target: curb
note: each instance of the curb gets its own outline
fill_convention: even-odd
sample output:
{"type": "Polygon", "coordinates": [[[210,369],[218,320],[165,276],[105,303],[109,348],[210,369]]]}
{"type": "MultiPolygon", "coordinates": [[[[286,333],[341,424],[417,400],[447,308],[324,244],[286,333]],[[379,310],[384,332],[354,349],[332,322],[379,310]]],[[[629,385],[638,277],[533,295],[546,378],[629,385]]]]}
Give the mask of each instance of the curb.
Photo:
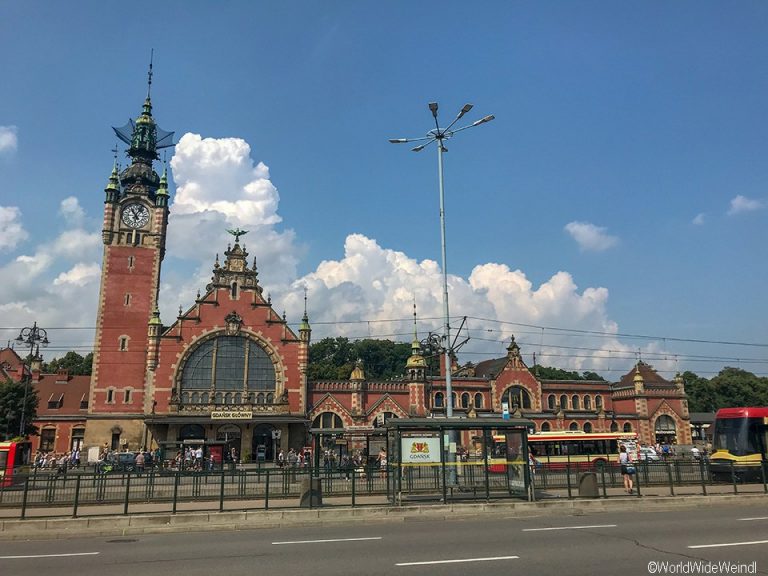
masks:
{"type": "Polygon", "coordinates": [[[359,522],[417,522],[459,520],[478,517],[524,517],[532,515],[578,515],[619,511],[643,512],[680,509],[685,508],[749,503],[762,504],[768,502],[768,495],[760,494],[729,495],[565,500],[550,500],[535,502],[513,502],[453,504],[449,505],[381,506],[301,510],[198,512],[143,514],[124,516],[101,516],[0,521],[0,540],[41,540],[101,536],[126,536],[183,532],[252,530],[304,526],[337,526],[342,523],[359,522]]]}

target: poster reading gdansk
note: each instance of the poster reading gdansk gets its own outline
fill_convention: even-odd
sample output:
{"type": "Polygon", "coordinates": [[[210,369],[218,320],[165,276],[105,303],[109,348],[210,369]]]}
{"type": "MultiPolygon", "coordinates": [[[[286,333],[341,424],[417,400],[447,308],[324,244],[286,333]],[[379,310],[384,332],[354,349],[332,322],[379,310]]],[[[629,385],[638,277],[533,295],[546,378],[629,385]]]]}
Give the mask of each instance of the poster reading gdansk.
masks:
{"type": "Polygon", "coordinates": [[[401,444],[402,464],[408,464],[438,463],[441,461],[440,448],[440,441],[439,437],[430,436],[428,437],[413,437],[401,438],[401,444]]]}

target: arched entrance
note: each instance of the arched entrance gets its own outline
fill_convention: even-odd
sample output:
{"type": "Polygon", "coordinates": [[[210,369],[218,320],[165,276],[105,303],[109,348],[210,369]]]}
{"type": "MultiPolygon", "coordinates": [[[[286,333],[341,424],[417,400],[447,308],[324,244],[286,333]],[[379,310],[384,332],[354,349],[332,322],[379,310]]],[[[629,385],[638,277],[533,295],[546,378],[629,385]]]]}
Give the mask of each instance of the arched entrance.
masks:
{"type": "Polygon", "coordinates": [[[216,440],[224,443],[224,457],[225,461],[233,460],[233,454],[235,460],[239,460],[241,457],[241,430],[239,426],[232,424],[226,424],[218,427],[216,440]]]}
{"type": "Polygon", "coordinates": [[[274,461],[277,439],[274,438],[273,433],[275,429],[271,424],[260,424],[254,428],[252,444],[252,459],[257,462],[262,461],[262,453],[263,455],[263,461],[274,461]]]}
{"type": "Polygon", "coordinates": [[[655,432],[656,442],[662,444],[671,444],[675,442],[676,438],[676,427],[674,419],[671,416],[663,414],[658,417],[655,423],[655,432]]]}

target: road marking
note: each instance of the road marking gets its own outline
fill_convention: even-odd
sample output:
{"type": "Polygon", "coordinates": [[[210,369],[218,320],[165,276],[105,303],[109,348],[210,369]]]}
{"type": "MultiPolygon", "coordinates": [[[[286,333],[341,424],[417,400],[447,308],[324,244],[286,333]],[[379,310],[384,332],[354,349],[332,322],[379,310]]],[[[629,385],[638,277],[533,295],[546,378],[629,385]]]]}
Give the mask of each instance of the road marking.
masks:
{"type": "Polygon", "coordinates": [[[688,546],[688,548],[693,549],[707,548],[724,547],[747,545],[765,544],[768,543],[768,540],[762,540],[760,541],[750,541],[742,542],[724,543],[718,544],[698,545],[688,546]]]}
{"type": "Polygon", "coordinates": [[[308,540],[296,541],[288,541],[272,542],[273,545],[302,544],[315,543],[327,543],[340,542],[357,541],[380,540],[383,538],[381,537],[360,537],[358,538],[327,539],[308,540]]]}
{"type": "Polygon", "coordinates": [[[0,560],[7,559],[27,559],[40,558],[63,557],[71,557],[80,556],[97,555],[101,552],[85,552],[83,553],[71,553],[53,554],[31,555],[0,556],[0,560]]]}
{"type": "Polygon", "coordinates": [[[768,517],[754,517],[750,518],[744,518],[738,519],[741,521],[745,521],[764,520],[768,520],[768,517]]]}
{"type": "Polygon", "coordinates": [[[541,528],[537,528],[521,529],[525,532],[544,531],[559,530],[580,529],[603,528],[616,527],[616,524],[609,524],[607,525],[591,525],[573,526],[553,527],[541,528]]]}
{"type": "Polygon", "coordinates": [[[402,563],[395,564],[395,566],[403,567],[406,566],[432,565],[439,564],[459,563],[478,562],[493,561],[514,559],[518,559],[520,556],[502,556],[500,557],[470,558],[466,559],[441,560],[433,561],[426,561],[402,563]]]}

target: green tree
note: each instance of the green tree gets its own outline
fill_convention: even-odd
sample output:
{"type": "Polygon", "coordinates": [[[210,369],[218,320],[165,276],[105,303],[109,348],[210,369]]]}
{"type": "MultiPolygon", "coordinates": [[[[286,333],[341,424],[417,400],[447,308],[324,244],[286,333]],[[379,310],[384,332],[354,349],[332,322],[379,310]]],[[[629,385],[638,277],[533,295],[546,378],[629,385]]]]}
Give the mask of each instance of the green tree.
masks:
{"type": "Polygon", "coordinates": [[[718,402],[717,408],[747,406],[763,406],[768,404],[768,378],[757,376],[740,368],[726,367],[710,381],[714,387],[718,402]]]}
{"type": "Polygon", "coordinates": [[[711,381],[696,374],[690,371],[685,371],[682,375],[686,393],[688,397],[688,406],[690,412],[712,412],[717,410],[719,406],[719,400],[714,386],[711,381]]]}
{"type": "Polygon", "coordinates": [[[8,380],[0,383],[0,437],[7,439],[18,437],[21,423],[22,406],[24,409],[24,435],[36,435],[38,431],[33,424],[37,414],[38,398],[36,390],[30,385],[26,386],[27,390],[26,404],[24,400],[25,388],[24,384],[8,380]]]}
{"type": "Polygon", "coordinates": [[[358,360],[362,361],[363,366],[367,379],[389,379],[401,376],[404,372],[405,364],[411,352],[410,344],[393,342],[389,340],[366,339],[352,342],[347,338],[342,337],[326,338],[310,345],[309,355],[308,380],[347,380],[358,360]]]}
{"type": "Polygon", "coordinates": [[[567,371],[562,369],[551,367],[547,367],[536,364],[531,368],[531,372],[539,378],[547,380],[555,380],[594,381],[604,381],[604,378],[594,372],[586,371],[581,374],[575,371],[567,371]]]}
{"type": "Polygon", "coordinates": [[[47,373],[58,373],[59,370],[66,369],[70,375],[90,375],[92,370],[93,354],[89,352],[85,357],[73,351],[69,351],[61,358],[55,358],[47,363],[43,363],[42,372],[47,373]]]}

